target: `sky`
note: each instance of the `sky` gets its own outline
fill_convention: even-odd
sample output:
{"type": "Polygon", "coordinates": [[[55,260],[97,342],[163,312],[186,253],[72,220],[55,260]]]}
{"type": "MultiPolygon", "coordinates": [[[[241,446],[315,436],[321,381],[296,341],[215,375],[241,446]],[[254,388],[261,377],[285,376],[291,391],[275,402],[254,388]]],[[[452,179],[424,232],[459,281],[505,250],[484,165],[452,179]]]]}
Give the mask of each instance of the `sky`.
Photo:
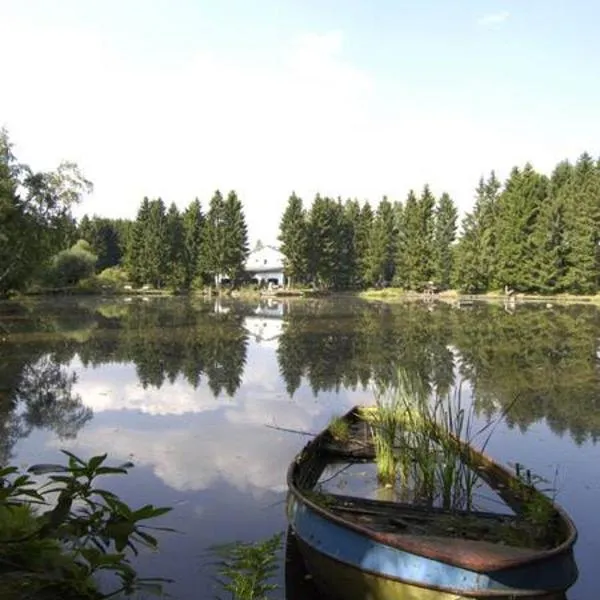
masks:
{"type": "Polygon", "coordinates": [[[206,207],[215,190],[235,190],[244,203],[251,241],[275,242],[281,215],[292,190],[310,204],[316,193],[378,202],[384,194],[393,200],[404,200],[409,189],[429,183],[435,193],[449,192],[463,213],[471,208],[477,179],[494,169],[504,179],[512,166],[529,162],[546,173],[561,159],[575,159],[584,151],[600,155],[600,79],[597,75],[600,56],[600,4],[594,0],[419,0],[0,0],[0,55],[4,57],[1,73],[0,126],[7,126],[18,159],[40,170],[55,168],[61,160],[74,160],[96,187],[75,212],[133,219],[143,196],[160,197],[183,208],[197,196],[206,207]]]}

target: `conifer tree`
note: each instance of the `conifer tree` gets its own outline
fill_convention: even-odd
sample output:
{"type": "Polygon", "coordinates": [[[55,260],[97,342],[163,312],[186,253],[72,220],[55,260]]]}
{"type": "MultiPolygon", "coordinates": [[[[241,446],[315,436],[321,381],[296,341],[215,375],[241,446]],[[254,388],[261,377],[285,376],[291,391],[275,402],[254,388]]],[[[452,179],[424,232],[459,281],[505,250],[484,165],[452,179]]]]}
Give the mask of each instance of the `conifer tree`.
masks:
{"type": "Polygon", "coordinates": [[[281,244],[280,249],[284,256],[284,271],[289,287],[305,279],[308,273],[308,226],[302,200],[292,191],[280,223],[279,240],[281,244]]]}
{"type": "Polygon", "coordinates": [[[416,196],[413,190],[410,190],[404,205],[401,217],[400,233],[396,253],[396,272],[395,283],[403,288],[412,290],[417,289],[418,285],[420,220],[419,204],[416,196]]]}
{"type": "Polygon", "coordinates": [[[356,230],[356,240],[355,247],[357,271],[358,271],[357,280],[357,284],[364,286],[373,284],[369,277],[369,250],[371,230],[374,216],[370,203],[367,200],[361,208],[356,230]]]}
{"type": "Polygon", "coordinates": [[[221,193],[218,189],[212,197],[205,222],[204,233],[202,238],[200,260],[199,268],[200,272],[206,272],[216,284],[218,287],[220,284],[220,277],[224,275],[227,263],[226,246],[228,242],[226,238],[225,215],[225,204],[221,193]]]}
{"type": "Polygon", "coordinates": [[[384,282],[391,282],[394,276],[395,268],[396,240],[396,234],[394,214],[392,205],[385,196],[378,206],[371,228],[369,241],[366,276],[367,280],[378,285],[384,282]]]}
{"type": "Polygon", "coordinates": [[[577,161],[570,180],[563,189],[567,196],[565,203],[565,234],[567,242],[566,267],[563,282],[564,287],[572,292],[588,294],[595,293],[598,289],[598,281],[600,262],[598,253],[600,218],[600,172],[588,153],[584,153],[577,161]]]}
{"type": "Polygon", "coordinates": [[[147,260],[145,239],[150,215],[150,202],[148,197],[144,197],[138,210],[137,217],[130,229],[127,244],[125,260],[127,270],[132,281],[139,285],[149,281],[149,273],[147,260]]]}
{"type": "Polygon", "coordinates": [[[178,289],[184,285],[185,278],[184,251],[184,238],[182,218],[175,203],[171,203],[167,213],[165,225],[166,229],[166,248],[168,256],[167,263],[166,282],[171,288],[178,289]]]}
{"type": "Polygon", "coordinates": [[[496,266],[497,256],[497,217],[499,192],[501,185],[493,170],[487,181],[482,177],[476,189],[476,198],[473,210],[464,217],[462,225],[462,234],[457,245],[455,255],[455,271],[456,285],[462,290],[471,293],[476,293],[486,291],[493,285],[497,285],[496,266]]]}
{"type": "Polygon", "coordinates": [[[144,238],[144,253],[147,263],[146,267],[148,282],[157,288],[163,287],[167,280],[169,269],[169,242],[167,233],[167,229],[165,205],[161,197],[151,201],[149,205],[149,211],[144,238]]]}
{"type": "Polygon", "coordinates": [[[416,267],[416,274],[414,282],[416,289],[422,289],[430,281],[432,281],[435,275],[435,212],[436,200],[428,185],[425,185],[418,203],[418,227],[419,235],[415,238],[416,246],[416,252],[418,260],[416,267]]]}
{"type": "Polygon", "coordinates": [[[516,166],[512,171],[499,200],[497,223],[497,278],[501,286],[507,285],[513,289],[523,291],[531,290],[534,285],[533,276],[535,269],[532,259],[535,251],[533,247],[536,224],[540,210],[546,199],[548,191],[548,179],[536,172],[528,163],[521,172],[516,166]]]}
{"type": "Polygon", "coordinates": [[[245,263],[249,253],[248,234],[243,207],[241,202],[234,191],[230,191],[224,204],[225,253],[225,267],[224,272],[232,282],[238,281],[244,273],[245,269],[245,263]]]}
{"type": "Polygon", "coordinates": [[[318,193],[311,207],[309,222],[309,237],[310,241],[309,260],[310,269],[317,285],[330,288],[334,283],[334,277],[339,259],[339,247],[336,239],[338,223],[336,204],[332,199],[321,197],[318,193]]]}
{"type": "Polygon", "coordinates": [[[200,257],[202,242],[204,223],[204,217],[200,202],[197,197],[187,208],[184,212],[182,219],[183,241],[182,255],[183,269],[183,286],[187,289],[191,288],[193,282],[196,276],[201,275],[198,269],[201,262],[200,257]]]}
{"type": "Polygon", "coordinates": [[[443,193],[439,200],[436,208],[435,221],[435,275],[434,279],[441,289],[448,289],[451,284],[451,279],[453,271],[453,245],[456,238],[457,224],[457,210],[453,201],[447,193],[443,193]]]}

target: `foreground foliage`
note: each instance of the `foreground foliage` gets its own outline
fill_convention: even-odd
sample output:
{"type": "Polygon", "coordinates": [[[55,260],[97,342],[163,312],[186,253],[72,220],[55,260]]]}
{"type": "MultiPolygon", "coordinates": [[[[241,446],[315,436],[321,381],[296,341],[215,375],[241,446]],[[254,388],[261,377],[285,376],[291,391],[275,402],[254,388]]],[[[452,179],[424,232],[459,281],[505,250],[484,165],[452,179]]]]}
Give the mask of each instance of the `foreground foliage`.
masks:
{"type": "Polygon", "coordinates": [[[129,462],[112,468],[105,465],[106,454],[93,457],[87,462],[64,450],[69,459],[67,465],[51,464],[33,465],[25,474],[11,466],[0,469],[0,582],[3,598],[33,598],[98,599],[131,594],[141,590],[160,593],[163,579],[145,579],[138,576],[130,561],[130,553],[137,554],[140,545],[156,550],[158,543],[142,522],[166,514],[171,509],[146,505],[135,511],[113,493],[95,486],[95,480],[100,476],[126,474],[133,465],[129,462]],[[95,578],[102,573],[109,573],[112,588],[103,591],[95,578]],[[30,475],[43,475],[47,481],[42,485],[30,475]]]}
{"type": "MultiPolygon", "coordinates": [[[[272,580],[278,569],[278,554],[281,548],[283,536],[280,532],[269,538],[256,542],[236,542],[217,546],[212,549],[213,554],[217,557],[216,565],[218,586],[227,593],[230,600],[268,600],[270,592],[279,588],[272,580]]],[[[216,596],[221,600],[222,596],[216,596]]]]}

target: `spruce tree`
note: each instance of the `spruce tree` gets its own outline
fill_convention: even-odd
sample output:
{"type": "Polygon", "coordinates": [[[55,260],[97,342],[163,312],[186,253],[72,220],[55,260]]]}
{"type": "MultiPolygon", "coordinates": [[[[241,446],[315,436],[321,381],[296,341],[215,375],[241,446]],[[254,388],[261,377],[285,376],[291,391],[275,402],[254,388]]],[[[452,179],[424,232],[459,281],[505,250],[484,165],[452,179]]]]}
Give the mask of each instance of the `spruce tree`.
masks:
{"type": "Polygon", "coordinates": [[[372,285],[373,283],[369,276],[369,251],[371,230],[374,217],[370,203],[367,200],[361,209],[356,230],[356,240],[355,247],[357,271],[357,281],[358,285],[365,286],[372,285]]]}
{"type": "Polygon", "coordinates": [[[333,286],[335,273],[339,262],[339,246],[336,239],[338,225],[337,210],[335,201],[329,198],[325,198],[317,194],[311,208],[309,222],[309,259],[310,269],[317,285],[327,288],[333,286]]]}
{"type": "Polygon", "coordinates": [[[242,204],[234,191],[230,191],[224,204],[224,220],[225,238],[226,242],[225,247],[225,273],[232,282],[237,282],[243,275],[245,271],[245,263],[249,253],[248,236],[248,232],[242,204]]]}
{"type": "Polygon", "coordinates": [[[149,282],[149,276],[148,263],[146,255],[146,246],[145,241],[150,214],[150,202],[148,197],[144,197],[142,201],[135,220],[130,229],[126,247],[125,264],[127,270],[132,281],[139,285],[149,282]]]}
{"type": "Polygon", "coordinates": [[[168,259],[167,264],[166,282],[172,289],[178,289],[182,287],[185,281],[184,244],[183,221],[176,204],[172,202],[167,213],[165,225],[166,229],[166,239],[168,259]]]}
{"type": "Polygon", "coordinates": [[[183,276],[183,288],[190,289],[196,276],[202,276],[199,271],[200,257],[204,224],[204,217],[200,202],[197,197],[187,208],[184,212],[182,220],[183,238],[183,244],[182,259],[184,275],[183,276]]]}
{"type": "Polygon", "coordinates": [[[308,272],[308,227],[302,199],[292,192],[281,220],[278,239],[281,244],[280,249],[284,256],[284,271],[289,287],[306,279],[308,272]]]}
{"type": "Polygon", "coordinates": [[[456,247],[454,264],[455,283],[460,290],[472,293],[476,293],[486,291],[497,284],[497,217],[499,192],[501,185],[493,170],[486,182],[482,176],[476,189],[476,198],[473,211],[465,216],[462,225],[462,234],[456,247]]]}
{"type": "Polygon", "coordinates": [[[600,264],[598,253],[600,218],[600,173],[589,154],[584,153],[578,160],[573,171],[573,176],[564,189],[568,195],[565,208],[566,214],[565,233],[568,249],[566,255],[566,265],[563,285],[569,291],[576,293],[592,294],[598,290],[598,276],[600,264]]]}
{"type": "Polygon", "coordinates": [[[225,204],[221,193],[218,189],[212,197],[205,222],[204,232],[201,245],[201,253],[199,259],[199,270],[208,274],[216,285],[220,286],[220,277],[224,275],[227,262],[226,246],[228,242],[226,238],[225,215],[225,204]]]}
{"type": "Polygon", "coordinates": [[[147,263],[146,267],[148,280],[154,287],[159,288],[163,287],[167,280],[170,268],[169,261],[169,244],[167,230],[165,204],[160,197],[150,202],[148,218],[144,240],[144,253],[147,263]]]}
{"type": "Polygon", "coordinates": [[[391,282],[394,276],[396,247],[394,214],[392,205],[385,196],[379,204],[370,230],[366,276],[367,280],[378,285],[391,282]]]}
{"type": "Polygon", "coordinates": [[[453,201],[447,193],[443,193],[438,202],[435,215],[435,275],[434,280],[441,289],[448,289],[451,284],[451,279],[453,271],[453,245],[456,238],[457,224],[457,209],[453,201]]]}
{"type": "Polygon", "coordinates": [[[428,185],[425,185],[418,203],[418,225],[419,235],[415,238],[416,246],[416,252],[418,260],[416,267],[416,274],[414,283],[419,290],[424,288],[435,277],[435,212],[436,200],[428,185]]]}
{"type": "Polygon", "coordinates": [[[401,217],[400,233],[396,253],[396,272],[395,283],[403,288],[413,290],[417,289],[419,276],[419,251],[421,222],[420,215],[419,203],[413,190],[410,190],[404,205],[401,217]]]}
{"type": "Polygon", "coordinates": [[[533,247],[534,239],[533,235],[540,210],[545,202],[548,191],[548,179],[536,172],[531,165],[527,164],[522,171],[514,167],[499,199],[497,227],[498,236],[497,243],[497,278],[501,286],[507,286],[520,291],[528,291],[534,287],[534,279],[535,266],[532,261],[535,251],[533,247]]]}

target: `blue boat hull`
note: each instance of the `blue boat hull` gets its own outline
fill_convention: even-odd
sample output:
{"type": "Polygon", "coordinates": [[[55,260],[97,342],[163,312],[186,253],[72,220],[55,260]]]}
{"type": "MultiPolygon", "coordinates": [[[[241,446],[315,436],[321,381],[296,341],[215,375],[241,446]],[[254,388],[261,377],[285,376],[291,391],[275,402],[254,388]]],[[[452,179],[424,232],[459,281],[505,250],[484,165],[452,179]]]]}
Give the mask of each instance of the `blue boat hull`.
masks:
{"type": "Polygon", "coordinates": [[[492,598],[525,597],[554,598],[563,596],[563,592],[575,582],[578,574],[572,551],[551,556],[543,560],[500,570],[485,572],[473,571],[386,545],[326,518],[294,494],[290,494],[288,501],[288,518],[309,568],[322,585],[334,590],[345,582],[344,597],[379,599],[397,597],[418,600],[446,600],[463,597],[492,598]],[[361,595],[348,595],[359,590],[361,595]]]}

